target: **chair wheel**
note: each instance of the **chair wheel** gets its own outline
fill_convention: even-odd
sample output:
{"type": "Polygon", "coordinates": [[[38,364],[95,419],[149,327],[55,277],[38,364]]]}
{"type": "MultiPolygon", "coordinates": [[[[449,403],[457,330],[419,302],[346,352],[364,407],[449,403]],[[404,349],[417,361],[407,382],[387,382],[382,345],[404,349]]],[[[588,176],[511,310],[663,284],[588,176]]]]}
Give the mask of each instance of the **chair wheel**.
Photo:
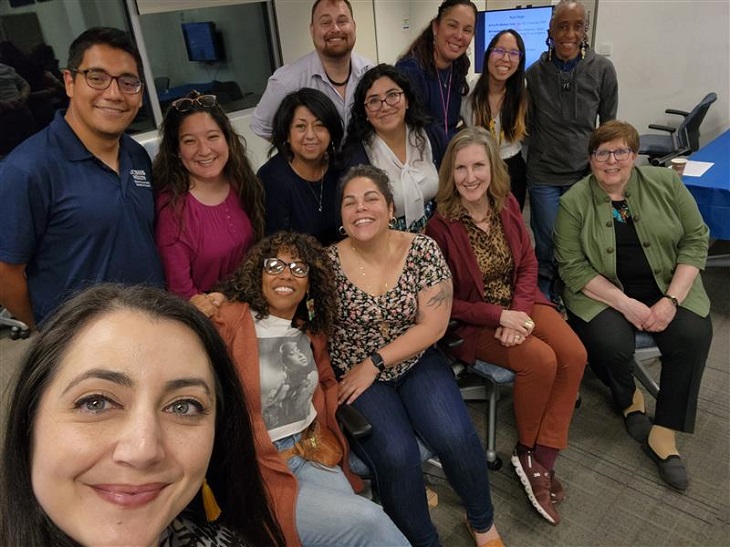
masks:
{"type": "Polygon", "coordinates": [[[27,339],[29,338],[31,333],[30,329],[26,329],[22,331],[21,330],[20,337],[22,339],[27,339]]]}
{"type": "Polygon", "coordinates": [[[503,463],[500,457],[495,457],[497,458],[493,461],[489,462],[488,460],[487,465],[490,470],[497,471],[502,467],[503,463]]]}

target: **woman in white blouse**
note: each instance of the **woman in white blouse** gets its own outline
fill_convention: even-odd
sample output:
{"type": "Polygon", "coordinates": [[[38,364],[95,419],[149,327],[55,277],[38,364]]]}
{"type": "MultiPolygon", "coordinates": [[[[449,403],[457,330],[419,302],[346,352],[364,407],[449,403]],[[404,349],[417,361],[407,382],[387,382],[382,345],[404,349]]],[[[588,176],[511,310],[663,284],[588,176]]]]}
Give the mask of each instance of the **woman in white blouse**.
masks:
{"type": "Polygon", "coordinates": [[[434,210],[433,200],[438,188],[438,170],[447,142],[443,129],[431,123],[421,104],[417,102],[408,79],[391,65],[380,64],[367,72],[359,82],[355,94],[343,157],[347,158],[347,167],[360,164],[371,164],[385,171],[388,175],[395,202],[395,216],[391,221],[392,227],[398,230],[416,232],[422,231],[434,210]]]}

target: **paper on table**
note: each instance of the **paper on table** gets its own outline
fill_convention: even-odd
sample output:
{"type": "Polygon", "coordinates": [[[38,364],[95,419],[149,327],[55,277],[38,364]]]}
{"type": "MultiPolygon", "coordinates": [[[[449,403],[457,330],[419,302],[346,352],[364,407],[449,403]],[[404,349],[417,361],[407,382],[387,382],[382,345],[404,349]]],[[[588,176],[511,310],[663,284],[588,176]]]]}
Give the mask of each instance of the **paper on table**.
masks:
{"type": "Polygon", "coordinates": [[[688,160],[684,171],[683,176],[697,177],[701,177],[707,170],[711,168],[714,164],[713,162],[709,162],[688,160]]]}

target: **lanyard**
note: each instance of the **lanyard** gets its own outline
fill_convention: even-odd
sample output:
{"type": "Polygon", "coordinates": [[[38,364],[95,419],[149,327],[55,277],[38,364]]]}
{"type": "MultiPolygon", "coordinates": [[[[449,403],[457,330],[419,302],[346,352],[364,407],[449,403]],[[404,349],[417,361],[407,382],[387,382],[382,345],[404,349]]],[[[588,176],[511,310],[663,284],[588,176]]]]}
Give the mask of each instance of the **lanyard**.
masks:
{"type": "Polygon", "coordinates": [[[448,137],[448,108],[450,100],[451,90],[451,86],[453,70],[453,64],[449,71],[448,86],[448,91],[446,97],[444,97],[443,86],[438,69],[436,70],[439,83],[440,98],[442,106],[444,121],[444,131],[448,137]]]}

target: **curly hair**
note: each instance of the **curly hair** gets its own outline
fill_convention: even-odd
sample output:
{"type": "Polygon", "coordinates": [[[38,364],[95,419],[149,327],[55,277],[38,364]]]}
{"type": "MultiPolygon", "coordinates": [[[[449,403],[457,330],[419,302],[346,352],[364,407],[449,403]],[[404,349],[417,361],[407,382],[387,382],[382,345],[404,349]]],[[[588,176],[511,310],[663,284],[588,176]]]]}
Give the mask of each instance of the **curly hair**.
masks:
{"type": "Polygon", "coordinates": [[[312,115],[324,124],[330,134],[330,144],[328,148],[326,159],[331,163],[335,163],[337,159],[336,153],[339,149],[344,133],[343,123],[335,106],[331,99],[322,92],[312,88],[301,88],[285,96],[275,114],[272,123],[272,145],[269,151],[269,156],[276,150],[290,161],[294,158],[288,143],[293,119],[297,108],[301,106],[309,110],[312,115]]]}
{"type": "MultiPolygon", "coordinates": [[[[444,0],[439,7],[437,15],[411,44],[405,53],[398,58],[414,57],[429,76],[436,78],[437,72],[434,57],[434,44],[433,23],[440,23],[442,19],[453,7],[461,5],[467,6],[473,9],[476,21],[478,10],[476,5],[470,0],[444,0]]],[[[469,89],[467,78],[470,62],[466,53],[465,53],[453,62],[453,74],[462,89],[462,95],[468,95],[469,89]]]]}
{"type": "Polygon", "coordinates": [[[486,129],[476,126],[471,126],[460,131],[450,142],[444,155],[439,173],[439,186],[436,198],[439,213],[446,218],[453,219],[458,218],[461,207],[461,198],[454,181],[454,171],[456,154],[461,150],[471,145],[482,145],[485,149],[490,163],[491,178],[487,192],[496,212],[500,213],[510,192],[510,180],[506,165],[500,157],[500,148],[493,136],[486,129]]]}
{"type": "MultiPolygon", "coordinates": [[[[173,106],[169,106],[160,129],[161,140],[158,152],[153,161],[153,187],[156,195],[168,193],[170,200],[166,206],[171,207],[181,225],[184,203],[184,196],[190,191],[190,175],[179,157],[179,133],[182,122],[191,115],[203,112],[208,114],[218,126],[224,135],[229,149],[229,158],[224,170],[225,174],[237,195],[241,206],[248,216],[253,226],[255,241],[263,237],[265,214],[263,185],[256,175],[246,155],[246,140],[235,132],[228,117],[218,103],[211,107],[204,107],[195,102],[190,110],[181,112],[173,106]]],[[[192,91],[186,97],[194,99],[200,96],[200,92],[192,91]]]]}
{"type": "Polygon", "coordinates": [[[514,36],[521,54],[517,70],[506,80],[506,91],[501,111],[502,129],[508,141],[521,141],[526,134],[526,124],[527,96],[524,83],[525,67],[525,47],[523,39],[518,32],[512,29],[508,29],[499,32],[493,37],[484,53],[484,65],[485,69],[476,83],[470,100],[474,116],[473,124],[485,127],[489,127],[493,115],[489,105],[489,84],[488,59],[500,38],[507,33],[514,36]]]}
{"type": "Polygon", "coordinates": [[[382,78],[389,78],[403,91],[408,103],[408,107],[405,112],[405,123],[409,128],[423,130],[415,132],[415,143],[422,157],[427,142],[423,135],[425,128],[431,121],[429,115],[413,91],[410,80],[392,65],[382,63],[368,70],[360,80],[354,94],[343,157],[348,157],[350,151],[360,143],[370,143],[375,134],[375,130],[367,118],[365,103],[368,92],[375,82],[382,78]]]}
{"type": "Polygon", "coordinates": [[[321,244],[311,235],[301,233],[281,231],[267,237],[251,248],[238,270],[218,287],[230,301],[246,302],[257,315],[258,320],[269,316],[269,305],[264,296],[262,285],[264,259],[277,256],[279,252],[286,251],[309,265],[309,282],[308,297],[314,301],[316,313],[313,318],[309,319],[304,299],[300,302],[295,314],[298,326],[301,330],[315,333],[319,332],[328,334],[332,332],[334,319],[337,311],[337,298],[333,270],[321,244]]]}

